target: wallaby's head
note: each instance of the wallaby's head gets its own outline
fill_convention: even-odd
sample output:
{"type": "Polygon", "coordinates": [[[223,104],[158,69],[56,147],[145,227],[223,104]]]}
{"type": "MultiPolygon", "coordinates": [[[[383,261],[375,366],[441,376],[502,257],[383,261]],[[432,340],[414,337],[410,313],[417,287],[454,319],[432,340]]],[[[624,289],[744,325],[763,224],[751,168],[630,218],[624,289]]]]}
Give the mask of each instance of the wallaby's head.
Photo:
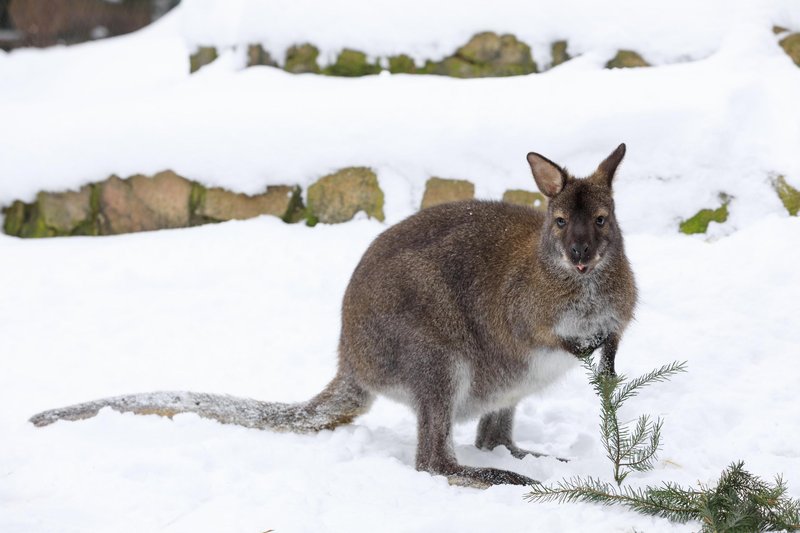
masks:
{"type": "Polygon", "coordinates": [[[577,180],[563,168],[537,153],[529,153],[527,157],[535,180],[541,192],[550,199],[545,224],[542,230],[542,252],[547,255],[546,259],[580,277],[603,267],[608,257],[622,247],[621,234],[615,217],[612,193],[612,182],[617,168],[625,154],[626,146],[622,143],[611,155],[607,157],[589,177],[577,180]]]}

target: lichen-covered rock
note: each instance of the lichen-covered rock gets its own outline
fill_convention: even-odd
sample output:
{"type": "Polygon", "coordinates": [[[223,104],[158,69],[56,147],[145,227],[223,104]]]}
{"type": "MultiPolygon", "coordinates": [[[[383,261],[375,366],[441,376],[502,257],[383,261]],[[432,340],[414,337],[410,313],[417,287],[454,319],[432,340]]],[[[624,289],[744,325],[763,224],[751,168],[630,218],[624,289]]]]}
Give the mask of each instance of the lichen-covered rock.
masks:
{"type": "Polygon", "coordinates": [[[95,188],[90,184],[77,191],[60,192],[62,193],[41,192],[37,194],[36,202],[29,204],[16,200],[12,205],[4,210],[5,217],[4,228],[6,234],[29,238],[75,235],[95,235],[99,234],[95,188]]]}
{"type": "Polygon", "coordinates": [[[248,46],[247,55],[247,66],[268,66],[277,67],[278,65],[269,52],[263,48],[262,44],[252,44],[248,46]]]}
{"type": "Polygon", "coordinates": [[[352,77],[356,77],[380,73],[381,69],[379,64],[369,62],[365,53],[356,50],[348,49],[344,49],[338,55],[335,63],[326,68],[324,73],[333,76],[352,77]]]}
{"type": "Polygon", "coordinates": [[[501,36],[493,32],[485,32],[476,35],[466,44],[457,50],[454,56],[449,57],[439,62],[428,61],[424,69],[425,73],[464,78],[508,76],[527,74],[537,72],[537,66],[532,56],[530,47],[512,35],[508,34],[501,36]]]}
{"type": "Polygon", "coordinates": [[[296,45],[289,48],[286,53],[286,57],[284,66],[284,70],[293,73],[320,73],[320,69],[318,62],[319,50],[313,45],[306,43],[307,44],[296,45]]]}
{"type": "Polygon", "coordinates": [[[223,221],[235,219],[247,219],[266,214],[273,215],[285,220],[291,215],[300,199],[300,188],[288,186],[268,186],[265,193],[254,195],[236,193],[220,188],[207,188],[193,214],[215,221],[223,221]]]}
{"type": "Polygon", "coordinates": [[[436,177],[432,177],[427,180],[421,204],[422,209],[445,203],[470,199],[474,198],[475,192],[474,184],[466,180],[446,179],[436,177]]]}
{"type": "Polygon", "coordinates": [[[99,230],[96,223],[96,207],[93,203],[94,186],[84,186],[77,192],[71,191],[60,193],[40,192],[37,196],[38,212],[43,224],[57,235],[86,234],[97,234],[99,230]]]}
{"type": "Polygon", "coordinates": [[[413,59],[409,56],[404,54],[388,57],[389,69],[388,69],[392,74],[405,73],[412,74],[417,72],[417,68],[413,59]]]}
{"type": "Polygon", "coordinates": [[[551,46],[551,67],[557,66],[571,59],[571,57],[567,50],[568,45],[567,41],[563,40],[558,40],[560,41],[553,42],[551,46]]]}
{"type": "Polygon", "coordinates": [[[99,204],[101,230],[103,234],[115,234],[171,228],[187,227],[190,223],[190,201],[193,183],[171,171],[163,171],[150,178],[140,175],[134,176],[126,180],[113,176],[100,185],[99,204]]]}
{"type": "Polygon", "coordinates": [[[546,211],[548,206],[547,198],[542,194],[538,192],[534,192],[523,190],[514,189],[505,191],[502,198],[503,202],[531,207],[532,207],[538,210],[546,211]]]}
{"type": "Polygon", "coordinates": [[[641,55],[634,51],[628,50],[620,50],[611,60],[606,63],[605,67],[610,69],[619,68],[626,68],[649,67],[650,65],[641,55]]]}
{"type": "Polygon", "coordinates": [[[779,44],[791,58],[797,66],[800,66],[800,33],[794,33],[780,40],[779,44]]]}
{"type": "Polygon", "coordinates": [[[784,176],[779,176],[773,181],[773,185],[778,195],[788,212],[793,216],[798,216],[798,212],[800,211],[800,191],[787,183],[784,176]]]}
{"type": "Polygon", "coordinates": [[[711,221],[723,224],[727,219],[729,214],[728,205],[731,198],[723,193],[719,196],[723,203],[721,206],[715,209],[703,209],[690,218],[681,222],[679,228],[680,231],[685,234],[698,234],[706,232],[711,221]]]}
{"type": "Polygon", "coordinates": [[[338,223],[351,220],[357,212],[364,211],[369,217],[384,221],[383,207],[384,203],[384,195],[378,184],[377,176],[371,169],[363,167],[349,167],[321,178],[309,187],[307,193],[307,216],[309,224],[313,226],[316,222],[329,223],[338,223]]]}
{"type": "Polygon", "coordinates": [[[218,56],[217,49],[214,47],[199,47],[190,57],[190,72],[194,73],[202,67],[216,60],[218,56]]]}

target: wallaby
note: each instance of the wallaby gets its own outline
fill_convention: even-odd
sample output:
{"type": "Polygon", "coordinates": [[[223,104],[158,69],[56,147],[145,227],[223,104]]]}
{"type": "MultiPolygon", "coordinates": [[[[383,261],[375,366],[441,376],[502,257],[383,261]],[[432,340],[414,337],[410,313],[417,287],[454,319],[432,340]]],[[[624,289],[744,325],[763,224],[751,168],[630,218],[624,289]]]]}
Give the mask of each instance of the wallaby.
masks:
{"type": "Polygon", "coordinates": [[[636,287],[614,211],[612,180],[626,150],[622,143],[588,178],[578,180],[561,167],[535,152],[526,156],[539,190],[550,199],[546,214],[528,207],[485,201],[456,202],[425,209],[382,233],[374,240],[355,269],[343,299],[338,373],[320,394],[306,402],[294,404],[271,403],[220,395],[186,392],[162,392],[115,397],[40,413],[30,420],[39,427],[61,419],[75,420],[90,417],[106,406],[120,411],[169,416],[187,411],[222,422],[281,431],[311,432],[346,424],[367,410],[378,393],[410,406],[418,419],[417,469],[447,476],[451,483],[481,487],[497,484],[530,484],[536,481],[511,471],[459,465],[455,457],[452,436],[453,422],[480,416],[476,446],[487,450],[503,444],[517,458],[534,453],[518,448],[511,439],[515,405],[527,395],[543,388],[577,365],[579,357],[602,346],[602,369],[612,374],[619,339],[631,319],[636,301],[636,287]]]}

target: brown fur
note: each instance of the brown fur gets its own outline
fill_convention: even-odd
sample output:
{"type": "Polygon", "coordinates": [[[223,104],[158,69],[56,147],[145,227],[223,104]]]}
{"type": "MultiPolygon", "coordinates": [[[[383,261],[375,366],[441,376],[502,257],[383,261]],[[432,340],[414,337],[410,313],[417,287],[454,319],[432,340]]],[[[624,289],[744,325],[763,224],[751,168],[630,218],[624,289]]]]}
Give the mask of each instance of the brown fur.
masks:
{"type": "MultiPolygon", "coordinates": [[[[617,344],[632,315],[636,300],[636,289],[614,213],[611,182],[626,149],[622,144],[588,179],[578,179],[537,153],[527,156],[539,188],[551,198],[547,213],[499,202],[470,201],[447,204],[424,210],[387,230],[373,242],[354,271],[343,300],[338,375],[321,394],[305,403],[289,405],[190,393],[154,393],[153,398],[169,398],[169,413],[187,410],[222,421],[281,430],[310,431],[337,426],[366,411],[378,393],[405,402],[418,417],[417,469],[448,476],[451,482],[483,487],[498,483],[529,484],[534,480],[510,471],[459,465],[453,452],[452,427],[456,420],[480,415],[476,446],[488,449],[504,444],[517,458],[530,453],[515,446],[511,437],[515,405],[522,397],[552,381],[580,356],[602,346],[605,371],[613,372],[617,344]]],[[[153,406],[151,397],[136,396],[89,403],[37,415],[32,421],[41,426],[59,418],[84,417],[105,405],[122,410],[154,413],[165,406],[153,406]]]]}

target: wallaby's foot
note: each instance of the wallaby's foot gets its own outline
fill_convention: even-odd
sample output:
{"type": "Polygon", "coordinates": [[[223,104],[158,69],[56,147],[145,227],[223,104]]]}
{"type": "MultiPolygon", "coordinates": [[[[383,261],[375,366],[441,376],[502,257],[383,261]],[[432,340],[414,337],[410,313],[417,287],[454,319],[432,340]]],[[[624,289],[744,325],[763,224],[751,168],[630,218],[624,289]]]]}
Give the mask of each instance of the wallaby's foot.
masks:
{"type": "MultiPolygon", "coordinates": [[[[528,455],[536,457],[547,457],[549,455],[520,448],[513,443],[511,435],[512,431],[514,412],[515,408],[511,407],[492,412],[483,416],[480,420],[475,444],[477,448],[490,451],[499,446],[504,446],[508,449],[512,456],[518,459],[522,459],[528,455]]],[[[568,462],[568,459],[556,457],[559,461],[568,462]]]]}
{"type": "Polygon", "coordinates": [[[540,483],[532,478],[513,472],[494,468],[484,468],[460,466],[456,472],[447,475],[449,484],[484,489],[496,485],[517,485],[528,486],[540,483]]]}

